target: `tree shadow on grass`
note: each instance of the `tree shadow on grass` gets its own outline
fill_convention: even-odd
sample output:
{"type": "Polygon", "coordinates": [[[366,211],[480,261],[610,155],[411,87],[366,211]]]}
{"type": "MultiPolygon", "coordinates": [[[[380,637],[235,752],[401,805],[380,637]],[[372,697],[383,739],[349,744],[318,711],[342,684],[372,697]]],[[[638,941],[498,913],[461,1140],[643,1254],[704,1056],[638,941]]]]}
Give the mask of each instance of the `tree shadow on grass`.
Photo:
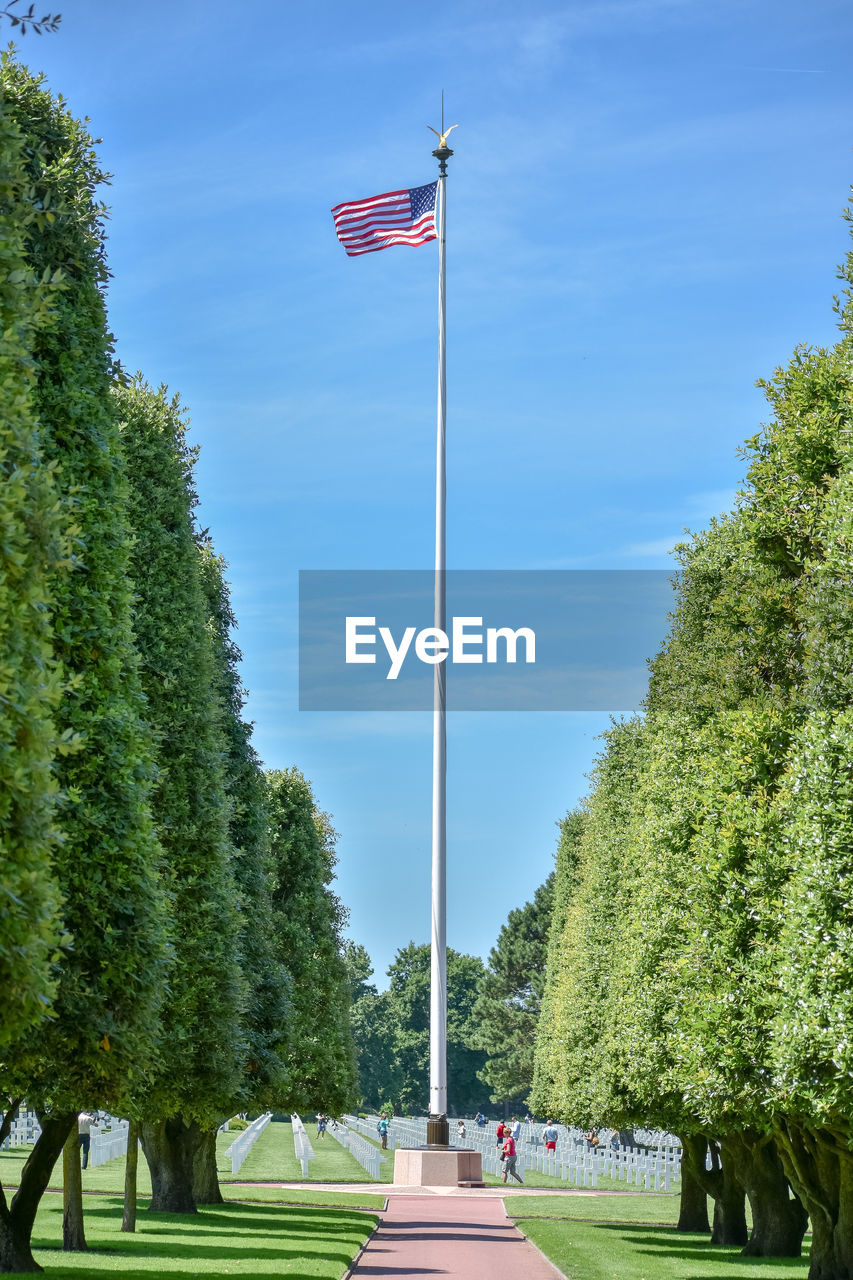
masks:
{"type": "Polygon", "coordinates": [[[345,1272],[376,1220],[373,1215],[343,1211],[266,1205],[224,1206],[194,1215],[144,1214],[137,1221],[137,1233],[122,1234],[119,1230],[121,1198],[117,1197],[88,1211],[86,1217],[92,1220],[92,1236],[101,1233],[86,1252],[72,1256],[63,1252],[51,1227],[56,1225],[59,1206],[34,1234],[33,1246],[54,1277],[102,1277],[106,1271],[121,1270],[123,1280],[152,1280],[152,1275],[186,1280],[188,1273],[221,1274],[231,1269],[247,1280],[259,1280],[280,1274],[291,1280],[345,1272]],[[115,1229],[103,1238],[107,1220],[115,1229]],[[150,1269],[139,1269],[142,1258],[151,1263],[150,1269]]]}
{"type": "MultiPolygon", "coordinates": [[[[254,1232],[266,1226],[279,1226],[286,1231],[302,1224],[311,1235],[359,1230],[375,1216],[375,1212],[356,1211],[343,1206],[272,1205],[265,1203],[245,1204],[219,1205],[214,1209],[200,1208],[197,1214],[179,1214],[141,1210],[137,1218],[137,1228],[141,1231],[149,1227],[157,1233],[229,1235],[242,1228],[254,1232]]],[[[106,1206],[85,1206],[85,1219],[116,1221],[123,1201],[115,1197],[106,1206]]]]}
{"type": "MultiPolygon", "coordinates": [[[[584,1224],[606,1232],[615,1232],[627,1241],[637,1253],[649,1256],[664,1256],[696,1265],[700,1262],[713,1267],[740,1268],[754,1272],[757,1263],[763,1266],[771,1266],[775,1269],[797,1271],[802,1274],[808,1263],[808,1248],[804,1248],[803,1256],[799,1258],[759,1258],[743,1255],[738,1246],[712,1245],[706,1233],[683,1233],[668,1225],[654,1226],[598,1222],[584,1224]]],[[[718,1280],[717,1272],[711,1271],[705,1276],[685,1275],[682,1280],[718,1280]]]]}

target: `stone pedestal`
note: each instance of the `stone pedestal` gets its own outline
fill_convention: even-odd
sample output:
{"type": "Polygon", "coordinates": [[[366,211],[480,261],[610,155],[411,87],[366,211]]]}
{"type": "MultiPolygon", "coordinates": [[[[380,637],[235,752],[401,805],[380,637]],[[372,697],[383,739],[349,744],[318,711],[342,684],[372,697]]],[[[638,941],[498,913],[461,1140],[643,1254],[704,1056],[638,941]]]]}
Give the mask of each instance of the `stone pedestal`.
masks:
{"type": "Polygon", "coordinates": [[[412,1149],[399,1149],[395,1150],[394,1184],[417,1186],[448,1186],[469,1185],[482,1186],[482,1157],[479,1151],[451,1147],[443,1148],[425,1146],[412,1149]]]}

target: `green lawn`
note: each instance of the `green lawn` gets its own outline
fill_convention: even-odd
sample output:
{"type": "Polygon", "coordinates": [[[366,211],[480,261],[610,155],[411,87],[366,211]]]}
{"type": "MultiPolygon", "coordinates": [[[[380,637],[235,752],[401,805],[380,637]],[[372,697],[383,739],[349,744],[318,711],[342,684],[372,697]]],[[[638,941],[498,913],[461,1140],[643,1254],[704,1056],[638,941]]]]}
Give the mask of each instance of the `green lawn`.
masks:
{"type": "Polygon", "coordinates": [[[72,1254],[61,1252],[62,1204],[60,1196],[46,1195],[39,1212],[33,1237],[35,1258],[52,1276],[80,1280],[119,1272],[127,1280],[152,1280],[153,1276],[197,1277],[201,1275],[259,1277],[281,1275],[300,1280],[317,1277],[326,1280],[339,1280],[376,1222],[375,1216],[353,1210],[233,1204],[202,1210],[192,1216],[140,1212],[136,1234],[120,1233],[121,1202],[118,1197],[94,1196],[85,1200],[85,1221],[89,1252],[72,1254]]]}
{"type": "Polygon", "coordinates": [[[508,1194],[503,1198],[507,1213],[510,1217],[522,1216],[526,1219],[558,1219],[574,1221],[590,1220],[597,1221],[663,1224],[674,1225],[679,1213],[679,1201],[668,1194],[647,1193],[640,1199],[634,1196],[525,1196],[508,1194]]]}
{"type": "MultiPolygon", "coordinates": [[[[226,1159],[224,1153],[237,1133],[219,1134],[217,1141],[217,1163],[222,1194],[228,1200],[274,1201],[287,1203],[354,1204],[369,1208],[381,1208],[385,1197],[360,1194],[356,1201],[345,1193],[300,1192],[264,1187],[240,1186],[246,1182],[303,1181],[301,1167],[294,1155],[292,1128],[289,1122],[272,1122],[259,1137],[237,1175],[232,1175],[230,1158],[226,1159]]],[[[316,1159],[310,1162],[308,1181],[371,1182],[368,1174],[338,1143],[329,1137],[315,1143],[316,1159]]],[[[97,1168],[87,1168],[82,1174],[84,1192],[98,1192],[121,1195],[124,1187],[125,1159],[121,1157],[97,1168]]],[[[0,1154],[0,1181],[5,1188],[19,1185],[20,1171],[31,1148],[16,1148],[0,1154]]],[[[147,1196],[152,1192],[146,1159],[140,1155],[138,1166],[138,1195],[147,1196]]],[[[62,1188],[61,1161],[57,1161],[50,1180],[50,1187],[57,1190],[62,1188]]],[[[382,1171],[393,1166],[390,1160],[382,1171]]]]}
{"type": "Polygon", "coordinates": [[[507,1212],[519,1228],[571,1280],[805,1280],[808,1270],[808,1258],[763,1260],[741,1257],[739,1249],[710,1246],[707,1234],[678,1233],[672,1224],[674,1207],[670,1196],[648,1193],[643,1196],[607,1197],[506,1196],[504,1201],[507,1212]]]}
{"type": "MultiPolygon", "coordinates": [[[[303,1179],[301,1166],[295,1157],[291,1124],[287,1122],[271,1122],[252,1148],[237,1176],[221,1170],[230,1168],[230,1163],[219,1158],[220,1182],[232,1181],[234,1176],[241,1181],[283,1181],[348,1182],[365,1183],[373,1181],[369,1175],[347,1151],[328,1134],[325,1139],[316,1138],[316,1129],[308,1128],[308,1133],[316,1158],[308,1163],[308,1179],[303,1179]]],[[[380,1167],[384,1175],[393,1165],[393,1157],[380,1167]]],[[[389,1181],[391,1177],[383,1177],[382,1181],[389,1181]]]]}

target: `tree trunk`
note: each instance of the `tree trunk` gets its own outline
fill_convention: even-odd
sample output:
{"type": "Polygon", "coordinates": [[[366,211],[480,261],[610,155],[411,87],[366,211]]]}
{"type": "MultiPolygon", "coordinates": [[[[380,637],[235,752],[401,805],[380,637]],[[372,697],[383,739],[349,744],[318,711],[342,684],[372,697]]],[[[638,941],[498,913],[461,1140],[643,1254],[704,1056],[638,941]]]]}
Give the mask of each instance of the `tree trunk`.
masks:
{"type": "Polygon", "coordinates": [[[76,1126],[72,1126],[63,1148],[63,1251],[86,1251],[88,1246],[85,1237],[82,1197],[82,1179],[80,1155],[80,1147],[76,1126]]]}
{"type": "Polygon", "coordinates": [[[702,1134],[681,1136],[682,1148],[680,1209],[676,1230],[686,1232],[708,1232],[710,1228],[707,1206],[707,1194],[700,1179],[699,1170],[705,1171],[706,1156],[708,1144],[706,1136],[702,1134]]]}
{"type": "Polygon", "coordinates": [[[202,1131],[201,1140],[195,1155],[193,1175],[193,1197],[196,1204],[219,1204],[224,1203],[218,1179],[216,1154],[217,1130],[202,1131]]]}
{"type": "Polygon", "coordinates": [[[751,1236],[743,1251],[744,1255],[764,1257],[801,1257],[803,1237],[808,1223],[808,1216],[799,1198],[791,1195],[787,1178],[775,1144],[771,1136],[751,1129],[727,1136],[722,1142],[724,1161],[727,1156],[735,1162],[752,1208],[753,1226],[751,1236]]]}
{"type": "Polygon", "coordinates": [[[143,1150],[150,1169],[152,1188],[150,1211],[192,1214],[197,1211],[193,1195],[193,1166],[195,1154],[201,1138],[201,1130],[196,1123],[187,1126],[180,1114],[154,1122],[143,1122],[139,1128],[143,1150]]]}
{"type": "Polygon", "coordinates": [[[712,1167],[710,1171],[703,1166],[694,1170],[701,1184],[714,1201],[714,1207],[711,1243],[726,1245],[746,1245],[748,1238],[745,1209],[745,1190],[730,1155],[723,1156],[719,1141],[709,1139],[709,1146],[712,1158],[712,1167]]]}
{"type": "Polygon", "coordinates": [[[853,1152],[850,1145],[853,1140],[853,1127],[847,1119],[841,1118],[837,1129],[815,1128],[784,1118],[777,1118],[773,1124],[779,1151],[788,1179],[808,1211],[812,1225],[809,1280],[853,1280],[853,1152]]]}
{"type": "Polygon", "coordinates": [[[5,1195],[0,1187],[0,1273],[41,1272],[42,1268],[36,1263],[32,1255],[29,1239],[22,1236],[13,1219],[7,1204],[5,1195]]]}
{"type": "Polygon", "coordinates": [[[76,1128],[77,1113],[64,1113],[57,1115],[45,1114],[40,1117],[42,1132],[24,1166],[18,1190],[9,1207],[0,1189],[0,1272],[38,1272],[42,1270],[33,1257],[30,1244],[35,1215],[54,1166],[69,1133],[76,1128]]]}
{"type": "Polygon", "coordinates": [[[135,1233],[136,1225],[137,1201],[138,1146],[140,1125],[137,1121],[131,1120],[128,1127],[127,1151],[126,1158],[123,1214],[121,1228],[121,1232],[135,1233]]]}

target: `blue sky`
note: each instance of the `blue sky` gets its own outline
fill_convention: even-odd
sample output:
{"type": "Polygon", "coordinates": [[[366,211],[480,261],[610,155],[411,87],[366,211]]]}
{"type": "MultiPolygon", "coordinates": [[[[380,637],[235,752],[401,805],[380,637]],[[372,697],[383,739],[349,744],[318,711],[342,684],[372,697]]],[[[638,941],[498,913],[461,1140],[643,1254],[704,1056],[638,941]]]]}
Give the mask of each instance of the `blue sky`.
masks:
{"type": "MultiPolygon", "coordinates": [[[[110,314],[122,361],[185,398],[200,455],[201,517],[228,561],[258,748],[268,766],[300,765],[340,833],[339,891],[380,975],[399,946],[428,938],[431,717],[427,714],[299,713],[296,709],[297,572],[301,569],[429,568],[433,557],[436,245],[347,259],[333,235],[331,205],[431,179],[442,87],[453,132],[448,199],[448,565],[474,569],[666,567],[668,547],[730,504],[744,469],[736,449],[761,424],[765,402],[753,382],[787,360],[795,343],[834,341],[835,270],[848,245],[841,213],[851,181],[853,12],[847,2],[624,0],[435,3],[431,6],[258,1],[245,9],[223,0],[66,0],[59,34],[20,41],[23,54],[103,139],[101,158],[111,171],[110,314]]],[[[557,820],[584,792],[604,714],[458,713],[449,727],[448,942],[485,957],[510,909],[529,898],[552,866],[557,820]]]]}

